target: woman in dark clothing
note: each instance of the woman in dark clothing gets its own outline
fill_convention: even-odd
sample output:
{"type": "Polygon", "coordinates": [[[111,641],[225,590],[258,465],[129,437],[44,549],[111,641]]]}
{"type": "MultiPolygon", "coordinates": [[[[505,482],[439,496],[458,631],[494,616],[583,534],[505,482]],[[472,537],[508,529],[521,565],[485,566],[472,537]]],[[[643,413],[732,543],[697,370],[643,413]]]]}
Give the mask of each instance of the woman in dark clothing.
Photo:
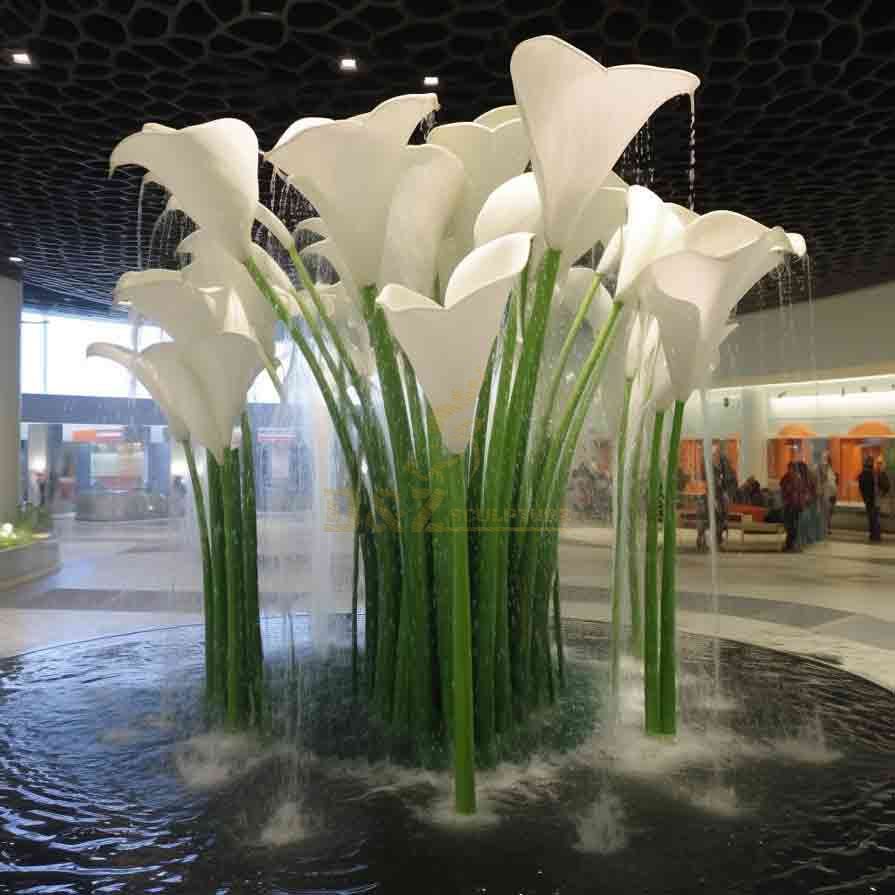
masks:
{"type": "Polygon", "coordinates": [[[804,485],[795,462],[790,462],[786,473],[780,481],[780,485],[783,501],[783,508],[784,523],[786,530],[786,542],[784,548],[786,552],[795,552],[800,549],[797,542],[799,521],[804,501],[804,485]]]}
{"type": "Polygon", "coordinates": [[[858,478],[858,482],[868,519],[869,541],[876,543],[881,541],[880,507],[879,502],[881,497],[889,494],[890,486],[888,477],[884,470],[875,468],[873,458],[868,456],[864,461],[864,467],[858,478]]]}

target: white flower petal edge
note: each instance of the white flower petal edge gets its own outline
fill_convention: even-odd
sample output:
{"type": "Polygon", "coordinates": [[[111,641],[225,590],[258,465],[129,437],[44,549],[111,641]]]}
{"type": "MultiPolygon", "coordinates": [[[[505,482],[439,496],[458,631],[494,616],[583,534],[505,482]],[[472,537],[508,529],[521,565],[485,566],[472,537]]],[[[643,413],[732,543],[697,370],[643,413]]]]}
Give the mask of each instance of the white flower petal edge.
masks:
{"type": "Polygon", "coordinates": [[[594,184],[594,189],[603,183],[626,146],[658,107],[676,95],[694,93],[700,80],[686,71],[636,65],[605,67],[581,51],[555,36],[540,36],[518,44],[511,59],[511,72],[516,98],[531,141],[533,168],[544,203],[545,233],[549,247],[565,251],[579,223],[579,217],[591,194],[580,187],[581,183],[594,184]]]}
{"type": "Polygon", "coordinates": [[[532,235],[523,233],[505,236],[474,251],[458,265],[446,288],[444,306],[399,285],[391,284],[385,287],[377,299],[395,336],[410,360],[434,413],[449,451],[459,453],[465,449],[470,437],[476,402],[491,349],[500,327],[513,279],[522,271],[528,261],[532,235]]]}
{"type": "Polygon", "coordinates": [[[231,444],[233,429],[246,403],[248,390],[264,367],[253,341],[239,334],[225,332],[189,346],[185,360],[202,385],[214,418],[217,440],[213,445],[206,444],[215,454],[219,461],[223,461],[223,449],[231,444]]]}
{"type": "Polygon", "coordinates": [[[493,129],[505,123],[514,119],[520,119],[521,115],[518,105],[514,104],[497,106],[489,110],[475,118],[473,123],[481,125],[493,129]]]}
{"type": "MultiPolygon", "coordinates": [[[[449,231],[456,244],[456,254],[462,257],[474,248],[474,228],[477,217],[489,195],[503,183],[524,172],[530,156],[527,134],[517,110],[515,117],[501,120],[500,110],[493,110],[484,117],[486,121],[495,120],[497,124],[485,125],[481,120],[443,125],[433,129],[427,139],[429,144],[443,147],[456,155],[461,161],[465,170],[465,180],[463,193],[449,231]]],[[[508,113],[516,107],[505,107],[508,113]]]]}
{"type": "Polygon", "coordinates": [[[289,128],[265,157],[277,168],[289,174],[320,214],[348,267],[342,276],[349,276],[360,288],[373,284],[379,274],[387,219],[394,190],[403,170],[401,154],[419,121],[439,107],[435,94],[413,94],[392,98],[363,115],[340,121],[302,119],[289,128]]]}
{"type": "Polygon", "coordinates": [[[200,386],[194,375],[180,358],[180,350],[171,343],[162,343],[152,346],[141,353],[117,345],[106,343],[92,343],[86,351],[87,357],[100,357],[119,364],[134,375],[157,403],[167,419],[173,440],[182,442],[191,438],[197,442],[207,444],[214,438],[215,426],[200,386]]]}
{"type": "Polygon", "coordinates": [[[114,289],[113,297],[114,303],[128,306],[148,320],[160,326],[175,340],[188,342],[225,328],[226,324],[221,318],[229,309],[224,302],[218,303],[209,296],[185,283],[179,271],[156,269],[127,272],[120,277],[114,289]]]}
{"type": "MultiPolygon", "coordinates": [[[[535,233],[536,238],[532,258],[532,267],[536,268],[545,247],[543,211],[541,197],[534,173],[528,172],[507,181],[491,193],[478,216],[474,229],[474,243],[480,245],[506,234],[523,231],[535,233]]],[[[593,192],[582,208],[580,225],[572,235],[567,252],[563,256],[558,281],[563,281],[570,266],[598,243],[609,244],[613,236],[624,223],[627,208],[626,189],[614,186],[602,187],[593,192]]]]}
{"type": "Polygon", "coordinates": [[[792,249],[788,237],[779,227],[766,232],[750,244],[722,257],[712,257],[692,251],[681,251],[657,259],[640,276],[637,287],[645,309],[658,320],[662,343],[675,398],[683,401],[703,383],[706,372],[721,342],[729,333],[728,317],[737,303],[759,279],[780,263],[780,252],[792,249]]]}
{"type": "Polygon", "coordinates": [[[465,176],[463,164],[456,155],[439,145],[406,146],[402,154],[405,168],[396,185],[388,215],[381,269],[376,282],[402,285],[426,295],[433,295],[439,250],[462,190],[465,176]]]}
{"type": "Polygon", "coordinates": [[[224,118],[178,130],[150,124],[144,126],[143,130],[124,139],[114,149],[110,158],[110,170],[129,164],[139,165],[151,172],[153,180],[164,185],[176,199],[177,205],[202,228],[209,230],[230,255],[242,262],[247,259],[258,200],[258,146],[256,134],[246,123],[236,119],[224,118]]]}

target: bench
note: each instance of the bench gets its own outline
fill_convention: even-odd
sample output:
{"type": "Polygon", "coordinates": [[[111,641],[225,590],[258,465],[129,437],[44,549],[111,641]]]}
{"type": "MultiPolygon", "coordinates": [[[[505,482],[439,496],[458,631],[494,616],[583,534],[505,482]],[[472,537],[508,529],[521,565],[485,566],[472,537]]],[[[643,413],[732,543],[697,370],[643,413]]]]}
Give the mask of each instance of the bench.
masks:
{"type": "MultiPolygon", "coordinates": [[[[727,532],[734,530],[739,531],[741,536],[740,541],[744,545],[746,535],[773,535],[782,541],[785,537],[785,526],[781,523],[756,522],[750,514],[742,513],[729,513],[727,517],[727,532]]],[[[678,515],[678,527],[686,529],[699,530],[707,525],[704,514],[690,511],[680,511],[678,515]]]]}

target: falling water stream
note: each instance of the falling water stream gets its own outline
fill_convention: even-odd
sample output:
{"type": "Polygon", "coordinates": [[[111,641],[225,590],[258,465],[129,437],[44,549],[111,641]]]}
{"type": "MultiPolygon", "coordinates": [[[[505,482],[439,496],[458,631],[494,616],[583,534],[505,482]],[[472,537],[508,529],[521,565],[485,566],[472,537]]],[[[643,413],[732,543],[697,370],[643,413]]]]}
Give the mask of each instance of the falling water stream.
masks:
{"type": "Polygon", "coordinates": [[[137,270],[143,270],[142,244],[142,230],[143,208],[144,197],[146,185],[146,178],[141,178],[138,198],[136,218],[136,236],[137,258],[137,270]]]}
{"type": "Polygon", "coordinates": [[[719,693],[720,679],[720,618],[718,540],[717,519],[715,509],[717,500],[713,458],[713,443],[707,394],[705,389],[700,389],[699,394],[703,428],[702,446],[703,450],[703,460],[706,473],[707,503],[711,576],[711,606],[714,619],[713,654],[714,686],[716,697],[719,693]]]}

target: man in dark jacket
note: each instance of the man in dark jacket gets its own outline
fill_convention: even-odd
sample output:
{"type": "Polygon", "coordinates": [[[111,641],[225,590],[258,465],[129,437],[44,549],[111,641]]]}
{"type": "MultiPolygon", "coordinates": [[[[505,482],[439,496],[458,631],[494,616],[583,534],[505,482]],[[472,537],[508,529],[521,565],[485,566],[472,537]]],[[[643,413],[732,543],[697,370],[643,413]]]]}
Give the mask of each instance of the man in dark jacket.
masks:
{"type": "Polygon", "coordinates": [[[881,542],[880,508],[879,503],[881,497],[887,495],[890,489],[890,485],[888,477],[884,470],[875,468],[873,458],[868,456],[864,461],[864,467],[858,478],[859,487],[866,509],[868,519],[869,541],[874,542],[881,542]]]}
{"type": "Polygon", "coordinates": [[[783,550],[790,552],[798,552],[798,531],[800,515],[804,505],[805,488],[795,462],[790,462],[786,473],[780,481],[780,486],[783,503],[783,517],[786,530],[786,542],[783,550]]]}

